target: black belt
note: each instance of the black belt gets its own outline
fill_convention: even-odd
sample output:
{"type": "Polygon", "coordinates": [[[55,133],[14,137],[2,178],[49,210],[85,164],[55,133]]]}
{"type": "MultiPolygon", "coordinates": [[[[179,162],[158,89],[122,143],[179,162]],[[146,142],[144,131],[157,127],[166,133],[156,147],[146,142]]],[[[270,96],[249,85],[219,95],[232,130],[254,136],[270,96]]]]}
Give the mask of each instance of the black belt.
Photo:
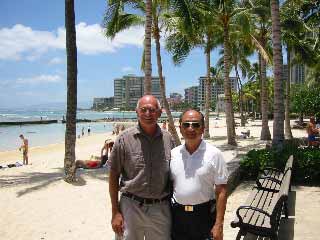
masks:
{"type": "Polygon", "coordinates": [[[160,199],[144,198],[134,195],[130,193],[122,193],[122,196],[124,196],[128,198],[132,199],[138,202],[142,205],[145,204],[154,204],[163,202],[169,200],[169,196],[166,196],[160,199]]]}
{"type": "Polygon", "coordinates": [[[186,212],[194,212],[202,210],[202,209],[211,208],[216,201],[215,202],[215,199],[200,204],[192,205],[185,205],[179,204],[179,203],[174,201],[173,206],[175,208],[177,208],[186,212]]]}

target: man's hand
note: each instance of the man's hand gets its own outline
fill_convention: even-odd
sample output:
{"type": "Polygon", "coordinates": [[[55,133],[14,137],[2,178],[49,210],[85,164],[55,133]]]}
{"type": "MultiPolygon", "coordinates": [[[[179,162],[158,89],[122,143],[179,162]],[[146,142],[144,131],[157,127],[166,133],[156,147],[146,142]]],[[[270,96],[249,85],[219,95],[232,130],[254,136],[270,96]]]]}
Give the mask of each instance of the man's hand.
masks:
{"type": "Polygon", "coordinates": [[[223,240],[223,224],[215,224],[212,229],[211,232],[212,235],[214,240],[223,240]]]}
{"type": "Polygon", "coordinates": [[[120,212],[116,212],[118,213],[115,213],[112,217],[111,223],[113,231],[117,234],[121,236],[123,235],[123,217],[121,213],[120,212]]]}

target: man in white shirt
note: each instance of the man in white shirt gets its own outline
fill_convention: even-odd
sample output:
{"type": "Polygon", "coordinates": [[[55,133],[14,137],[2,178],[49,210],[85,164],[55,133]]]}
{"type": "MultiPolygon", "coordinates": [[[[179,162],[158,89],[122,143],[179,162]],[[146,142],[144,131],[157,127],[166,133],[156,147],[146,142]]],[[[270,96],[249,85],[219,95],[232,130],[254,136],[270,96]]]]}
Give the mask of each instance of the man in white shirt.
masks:
{"type": "Polygon", "coordinates": [[[184,112],[180,118],[180,131],[185,140],[185,144],[174,148],[171,153],[172,159],[170,164],[171,176],[173,183],[173,191],[172,216],[173,220],[172,231],[172,240],[204,240],[208,239],[223,240],[223,225],[227,199],[227,187],[228,174],[225,161],[220,150],[202,140],[202,135],[204,131],[204,118],[202,113],[192,109],[184,112]]]}

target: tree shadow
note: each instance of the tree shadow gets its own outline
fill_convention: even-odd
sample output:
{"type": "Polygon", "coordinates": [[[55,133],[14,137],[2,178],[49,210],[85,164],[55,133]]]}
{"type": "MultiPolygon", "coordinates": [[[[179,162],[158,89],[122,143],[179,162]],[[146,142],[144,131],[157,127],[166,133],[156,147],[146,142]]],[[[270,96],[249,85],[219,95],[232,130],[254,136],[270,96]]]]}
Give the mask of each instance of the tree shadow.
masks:
{"type": "MultiPolygon", "coordinates": [[[[35,172],[27,173],[16,175],[8,175],[0,178],[0,188],[9,188],[15,186],[21,186],[25,188],[17,192],[17,197],[20,197],[26,194],[46,188],[53,183],[64,180],[64,168],[55,168],[56,172],[35,172]]],[[[83,186],[87,183],[86,179],[91,178],[96,179],[102,181],[108,181],[108,172],[106,168],[100,168],[98,169],[78,169],[76,175],[76,182],[70,184],[74,186],[83,186]]]]}

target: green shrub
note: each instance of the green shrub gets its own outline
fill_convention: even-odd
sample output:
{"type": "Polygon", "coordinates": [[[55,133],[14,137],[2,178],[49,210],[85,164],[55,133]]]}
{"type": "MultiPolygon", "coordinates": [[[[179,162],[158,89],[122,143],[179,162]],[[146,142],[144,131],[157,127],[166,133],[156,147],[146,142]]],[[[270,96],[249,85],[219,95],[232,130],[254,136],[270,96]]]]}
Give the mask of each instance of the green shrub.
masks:
{"type": "Polygon", "coordinates": [[[285,144],[284,148],[279,152],[273,149],[252,150],[247,153],[247,155],[242,158],[240,162],[240,168],[241,176],[246,179],[256,179],[258,175],[260,170],[264,169],[266,166],[275,167],[279,169],[284,169],[286,162],[290,155],[294,156],[292,179],[294,183],[309,185],[320,185],[320,149],[304,148],[299,148],[294,144],[285,144]]]}

